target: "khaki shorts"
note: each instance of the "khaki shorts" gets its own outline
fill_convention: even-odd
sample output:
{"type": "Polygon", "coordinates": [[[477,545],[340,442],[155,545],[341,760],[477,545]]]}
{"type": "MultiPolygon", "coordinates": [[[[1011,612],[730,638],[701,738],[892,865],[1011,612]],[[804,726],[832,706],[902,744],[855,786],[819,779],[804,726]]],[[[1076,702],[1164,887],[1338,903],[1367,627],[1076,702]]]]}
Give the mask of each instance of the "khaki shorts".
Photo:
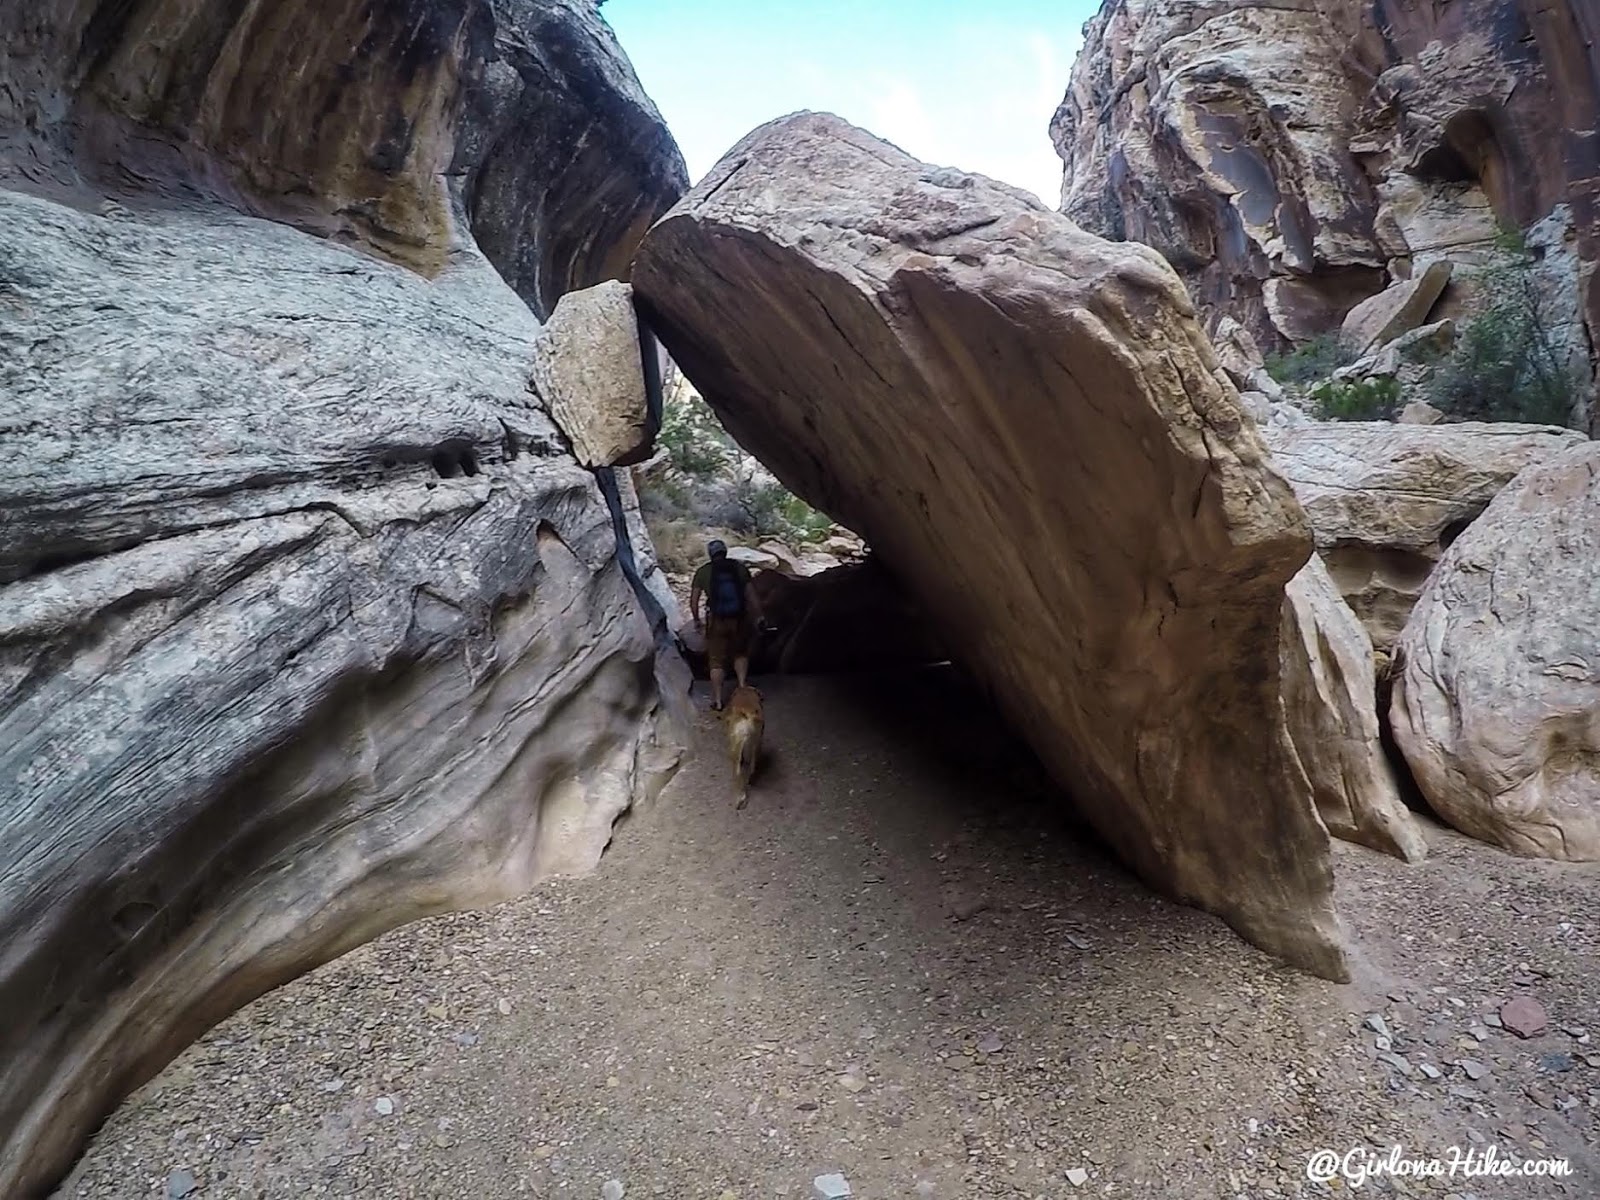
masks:
{"type": "Polygon", "coordinates": [[[748,615],[725,617],[710,615],[706,618],[705,641],[709,667],[714,670],[726,670],[733,659],[748,657],[754,637],[754,627],[748,615]]]}

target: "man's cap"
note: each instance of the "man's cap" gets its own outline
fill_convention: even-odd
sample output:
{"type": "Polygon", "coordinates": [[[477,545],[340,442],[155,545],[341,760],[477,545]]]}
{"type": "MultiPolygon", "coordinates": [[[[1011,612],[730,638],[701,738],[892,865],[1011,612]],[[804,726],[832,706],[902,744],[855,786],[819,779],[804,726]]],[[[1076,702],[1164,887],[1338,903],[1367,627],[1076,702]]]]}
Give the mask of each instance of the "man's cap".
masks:
{"type": "Polygon", "coordinates": [[[708,543],[707,548],[708,554],[712,557],[716,557],[725,554],[727,550],[725,543],[719,539],[713,539],[708,543]]]}

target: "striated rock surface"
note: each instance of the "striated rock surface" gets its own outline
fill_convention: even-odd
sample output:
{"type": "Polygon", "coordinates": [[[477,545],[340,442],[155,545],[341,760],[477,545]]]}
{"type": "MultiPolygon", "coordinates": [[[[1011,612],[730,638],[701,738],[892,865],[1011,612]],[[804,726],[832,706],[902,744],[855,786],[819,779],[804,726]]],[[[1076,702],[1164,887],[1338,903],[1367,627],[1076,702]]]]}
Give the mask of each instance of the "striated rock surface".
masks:
{"type": "Polygon", "coordinates": [[[1413,862],[1426,856],[1426,844],[1401,796],[1380,740],[1380,726],[1376,703],[1377,688],[1372,643],[1358,619],[1341,597],[1323,562],[1315,554],[1287,586],[1283,611],[1283,699],[1285,718],[1296,751],[1311,783],[1321,817],[1331,834],[1413,862]]]}
{"type": "Polygon", "coordinates": [[[610,281],[562,297],[537,341],[536,378],[553,418],[570,440],[579,463],[590,468],[638,464],[650,455],[660,424],[660,360],[654,339],[640,331],[634,311],[631,288],[625,283],[610,281]]]}
{"type": "Polygon", "coordinates": [[[1319,550],[1339,590],[1364,625],[1378,652],[1390,650],[1442,552],[1520,470],[1585,441],[1579,432],[1548,427],[1481,423],[1428,425],[1375,422],[1300,422],[1272,424],[1265,433],[1274,461],[1290,483],[1310,520],[1319,550]]]}
{"type": "Polygon", "coordinates": [[[1600,654],[1595,635],[1600,616],[1600,443],[1590,442],[1530,467],[1499,494],[1480,518],[1448,549],[1398,643],[1390,720],[1394,735],[1428,803],[1454,827],[1519,854],[1571,860],[1600,860],[1600,654]]]}
{"type": "Polygon", "coordinates": [[[645,238],[632,277],[642,312],[729,430],[799,494],[861,534],[918,601],[1113,845],[1154,885],[1218,913],[1256,943],[1333,978],[1347,973],[1331,900],[1328,840],[1284,726],[1278,658],[1283,586],[1306,563],[1311,540],[1289,489],[1269,467],[1254,428],[1240,413],[1176,275],[1147,248],[1106,243],[1004,184],[920,163],[835,117],[801,113],[755,130],[645,238]]]}
{"type": "Polygon", "coordinates": [[[531,382],[541,312],[569,285],[592,282],[632,253],[626,237],[672,200],[683,166],[590,6],[541,0],[502,4],[409,0],[372,4],[87,3],[0,8],[0,445],[9,466],[0,483],[0,1059],[0,1196],[42,1194],[110,1108],[216,1020],[291,977],[415,916],[514,896],[542,877],[592,866],[620,813],[664,784],[682,747],[682,679],[669,680],[667,590],[645,546],[631,484],[575,462],[531,382]],[[576,158],[516,115],[545,102],[594,138],[576,158]],[[474,242],[494,243],[497,272],[474,242]]]}
{"type": "Polygon", "coordinates": [[[1108,0],[1085,28],[1085,44],[1050,132],[1066,165],[1062,208],[1086,229],[1155,246],[1183,275],[1212,327],[1223,313],[1242,321],[1268,350],[1337,328],[1350,308],[1391,281],[1412,279],[1436,259],[1474,259],[1491,249],[1500,226],[1528,230],[1557,213],[1582,269],[1568,272],[1575,310],[1585,314],[1591,341],[1600,329],[1600,292],[1592,278],[1600,253],[1600,8],[1585,0],[1425,0],[1396,4],[1365,0],[1240,1],[1108,0]]]}
{"type": "Polygon", "coordinates": [[[1089,24],[1067,95],[1052,121],[1051,135],[1066,165],[1062,209],[1090,231],[1152,245],[1180,271],[1212,325],[1223,312],[1242,322],[1268,349],[1335,327],[1353,304],[1383,288],[1385,258],[1371,227],[1376,204],[1371,182],[1347,148],[1354,107],[1325,3],[1183,3],[1176,0],[1120,0],[1106,4],[1089,24]]]}

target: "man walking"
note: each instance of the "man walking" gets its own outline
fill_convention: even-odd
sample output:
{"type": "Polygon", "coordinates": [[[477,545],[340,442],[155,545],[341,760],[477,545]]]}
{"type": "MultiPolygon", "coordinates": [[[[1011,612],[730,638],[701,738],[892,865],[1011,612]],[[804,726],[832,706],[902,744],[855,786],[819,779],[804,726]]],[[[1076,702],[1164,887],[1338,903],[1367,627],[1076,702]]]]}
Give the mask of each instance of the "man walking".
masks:
{"type": "Polygon", "coordinates": [[[728,559],[726,545],[720,540],[711,540],[707,547],[709,560],[698,569],[692,579],[690,604],[695,630],[704,629],[712,693],[712,709],[721,711],[723,703],[723,688],[728,660],[732,659],[738,687],[746,686],[750,653],[757,625],[762,619],[759,602],[752,589],[750,572],[744,564],[728,559]],[[703,625],[701,609],[702,598],[707,599],[709,611],[703,625]]]}

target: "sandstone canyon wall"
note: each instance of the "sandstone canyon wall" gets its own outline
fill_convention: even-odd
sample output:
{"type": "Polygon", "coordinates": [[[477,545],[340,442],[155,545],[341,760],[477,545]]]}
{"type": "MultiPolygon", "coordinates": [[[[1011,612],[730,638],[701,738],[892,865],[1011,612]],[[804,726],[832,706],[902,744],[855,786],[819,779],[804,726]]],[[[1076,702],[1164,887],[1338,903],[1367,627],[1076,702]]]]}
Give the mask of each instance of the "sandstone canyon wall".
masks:
{"type": "Polygon", "coordinates": [[[407,919],[516,894],[544,875],[593,865],[619,812],[654,793],[670,774],[684,736],[655,573],[626,478],[581,466],[534,379],[541,323],[560,295],[620,273],[640,233],[687,184],[671,140],[588,0],[338,0],[334,3],[62,2],[0,4],[0,441],[9,467],[0,483],[0,1168],[0,1194],[26,1198],[49,1185],[106,1111],[211,1023],[271,987],[407,919]]]}
{"type": "Polygon", "coordinates": [[[1157,887],[1216,912],[1257,943],[1329,977],[1346,974],[1324,828],[1287,726],[1279,660],[1285,586],[1308,560],[1312,542],[1303,516],[1222,374],[1177,275],[1148,248],[1104,242],[1002,183],[920,163],[833,116],[800,113],[752,132],[644,239],[632,278],[643,311],[678,363],[735,436],[797,493],[863,535],[919,602],[1116,849],[1157,887]]]}
{"type": "Polygon", "coordinates": [[[1213,331],[1225,315],[1241,321],[1268,350],[1335,329],[1354,304],[1446,257],[1471,261],[1491,252],[1499,227],[1528,230],[1562,335],[1582,362],[1600,331],[1600,289],[1593,280],[1600,244],[1600,8],[1587,0],[1199,0],[1108,0],[1085,30],[1085,46],[1050,131],[1065,164],[1062,208],[1086,229],[1154,246],[1182,273],[1213,331]]]}

